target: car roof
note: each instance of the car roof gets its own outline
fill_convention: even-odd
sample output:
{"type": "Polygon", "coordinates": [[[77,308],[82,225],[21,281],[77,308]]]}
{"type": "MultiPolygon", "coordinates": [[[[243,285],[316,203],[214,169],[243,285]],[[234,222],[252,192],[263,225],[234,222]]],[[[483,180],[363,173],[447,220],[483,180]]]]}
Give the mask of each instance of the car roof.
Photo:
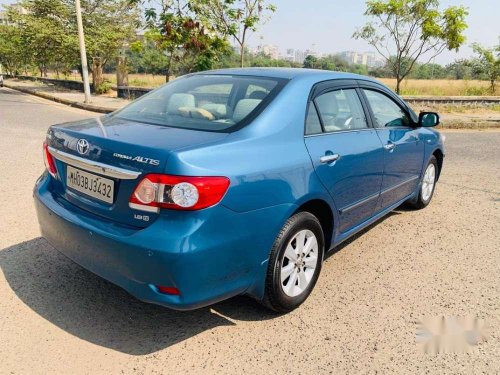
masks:
{"type": "Polygon", "coordinates": [[[292,80],[303,78],[315,78],[318,82],[326,80],[343,79],[353,79],[364,80],[380,84],[380,82],[370,77],[352,73],[340,72],[315,69],[295,68],[276,68],[268,67],[262,68],[256,67],[254,68],[237,68],[214,70],[197,73],[197,74],[224,75],[256,76],[274,78],[280,78],[292,80]]]}

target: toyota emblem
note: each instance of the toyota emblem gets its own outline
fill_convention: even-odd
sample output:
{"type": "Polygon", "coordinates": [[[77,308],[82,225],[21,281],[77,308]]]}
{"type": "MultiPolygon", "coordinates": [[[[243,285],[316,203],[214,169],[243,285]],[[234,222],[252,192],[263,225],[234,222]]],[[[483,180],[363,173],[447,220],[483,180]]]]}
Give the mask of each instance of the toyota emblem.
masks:
{"type": "Polygon", "coordinates": [[[77,143],[76,148],[79,154],[84,155],[86,155],[89,151],[90,147],[89,142],[85,139],[79,139],[77,143]]]}

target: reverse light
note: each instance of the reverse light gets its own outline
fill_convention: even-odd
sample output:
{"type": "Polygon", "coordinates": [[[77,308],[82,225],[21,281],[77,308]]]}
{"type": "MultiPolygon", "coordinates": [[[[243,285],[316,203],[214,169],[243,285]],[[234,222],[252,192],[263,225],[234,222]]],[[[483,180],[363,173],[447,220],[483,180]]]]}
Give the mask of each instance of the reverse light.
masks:
{"type": "Polygon", "coordinates": [[[129,201],[129,207],[136,209],[151,212],[158,212],[160,208],[164,208],[178,210],[198,210],[218,204],[228,189],[230,181],[227,177],[202,177],[180,176],[157,174],[147,174],[140,182],[132,194],[129,201]]]}
{"type": "Polygon", "coordinates": [[[55,178],[57,175],[57,171],[54,159],[52,155],[50,153],[48,149],[48,145],[45,141],[43,144],[43,157],[45,166],[50,175],[55,178]]]}
{"type": "Polygon", "coordinates": [[[194,206],[199,200],[199,196],[198,189],[194,185],[190,183],[182,182],[174,185],[171,191],[171,198],[173,202],[179,206],[186,208],[194,206]]]}

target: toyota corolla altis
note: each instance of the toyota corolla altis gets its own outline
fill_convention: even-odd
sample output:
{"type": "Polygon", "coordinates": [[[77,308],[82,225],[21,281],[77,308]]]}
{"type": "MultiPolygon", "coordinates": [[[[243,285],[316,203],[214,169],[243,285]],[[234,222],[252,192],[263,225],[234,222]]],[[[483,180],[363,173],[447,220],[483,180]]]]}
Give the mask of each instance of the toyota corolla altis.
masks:
{"type": "Polygon", "coordinates": [[[404,203],[418,209],[429,204],[443,164],[443,139],[432,127],[440,123],[437,113],[425,112],[417,116],[405,102],[386,87],[367,77],[350,74],[298,69],[239,69],[207,72],[182,77],[146,95],[120,110],[96,119],[51,126],[43,146],[46,171],[36,183],[34,194],[42,234],[53,246],[80,265],[123,288],[141,300],[180,310],[199,308],[240,294],[250,295],[275,311],[286,312],[296,308],[309,296],[317,281],[326,252],[404,203]]]}

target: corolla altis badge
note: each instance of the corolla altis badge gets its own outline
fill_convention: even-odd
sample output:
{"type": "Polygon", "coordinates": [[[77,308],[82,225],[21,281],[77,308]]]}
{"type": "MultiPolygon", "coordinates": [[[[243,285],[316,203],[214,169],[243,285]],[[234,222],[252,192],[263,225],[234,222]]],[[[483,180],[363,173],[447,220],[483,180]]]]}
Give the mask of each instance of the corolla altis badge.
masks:
{"type": "Polygon", "coordinates": [[[90,147],[89,142],[85,139],[79,139],[77,143],[76,148],[79,154],[84,155],[86,155],[89,151],[90,147]]]}
{"type": "Polygon", "coordinates": [[[158,160],[152,159],[141,156],[135,156],[135,157],[118,153],[114,153],[113,155],[114,157],[123,159],[130,160],[146,164],[149,164],[154,166],[158,166],[161,162],[158,160]]]}

